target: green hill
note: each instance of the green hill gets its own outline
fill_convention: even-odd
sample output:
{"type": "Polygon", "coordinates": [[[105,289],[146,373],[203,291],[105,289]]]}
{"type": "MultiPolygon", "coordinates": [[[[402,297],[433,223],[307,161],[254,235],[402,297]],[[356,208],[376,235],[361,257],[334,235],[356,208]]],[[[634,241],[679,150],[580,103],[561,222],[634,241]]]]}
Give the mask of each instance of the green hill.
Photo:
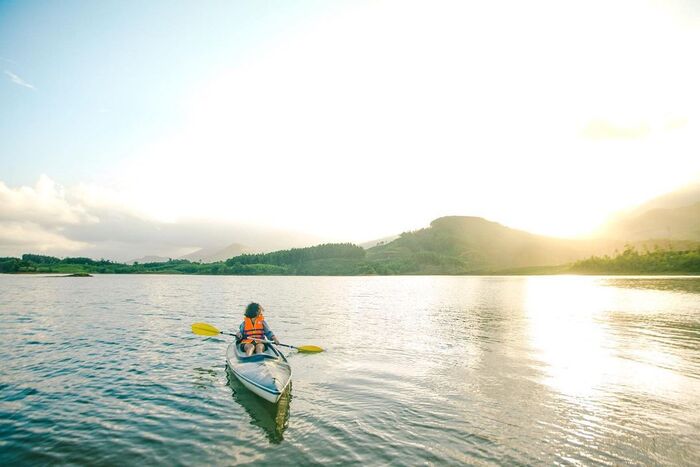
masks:
{"type": "Polygon", "coordinates": [[[366,259],[366,252],[362,247],[347,243],[345,244],[325,244],[312,247],[291,249],[262,254],[245,254],[233,257],[225,261],[226,267],[236,270],[248,267],[260,267],[275,268],[276,274],[309,275],[348,275],[373,274],[374,270],[368,266],[366,259]]]}
{"type": "Polygon", "coordinates": [[[571,262],[591,254],[595,249],[591,242],[550,238],[506,227],[500,224],[476,217],[450,216],[434,220],[428,228],[401,234],[399,238],[386,244],[370,248],[367,253],[367,258],[379,271],[419,274],[431,274],[438,273],[451,274],[484,272],[515,268],[563,264],[571,262]]]}

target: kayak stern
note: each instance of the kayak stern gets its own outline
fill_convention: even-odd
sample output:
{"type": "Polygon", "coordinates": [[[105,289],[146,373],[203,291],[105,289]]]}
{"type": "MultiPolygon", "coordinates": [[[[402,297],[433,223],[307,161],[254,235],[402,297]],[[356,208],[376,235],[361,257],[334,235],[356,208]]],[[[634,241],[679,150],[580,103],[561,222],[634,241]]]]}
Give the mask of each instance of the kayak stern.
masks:
{"type": "Polygon", "coordinates": [[[260,397],[272,403],[277,403],[291,381],[291,368],[286,359],[279,351],[270,344],[265,353],[248,357],[239,349],[237,343],[232,343],[227,350],[227,364],[236,378],[249,390],[260,397]]]}

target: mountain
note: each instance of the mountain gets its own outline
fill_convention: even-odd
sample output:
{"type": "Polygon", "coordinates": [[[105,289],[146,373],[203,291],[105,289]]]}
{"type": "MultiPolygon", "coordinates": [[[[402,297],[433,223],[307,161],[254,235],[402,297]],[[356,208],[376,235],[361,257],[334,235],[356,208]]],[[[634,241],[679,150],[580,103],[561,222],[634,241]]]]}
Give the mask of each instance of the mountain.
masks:
{"type": "Polygon", "coordinates": [[[608,235],[629,241],[650,240],[666,240],[681,241],[685,240],[700,241],[700,202],[691,205],[669,209],[652,209],[635,216],[628,216],[620,219],[608,228],[608,235]]]}
{"type": "Polygon", "coordinates": [[[675,242],[700,241],[700,183],[698,183],[653,199],[625,213],[619,214],[604,228],[603,235],[610,238],[624,240],[631,243],[641,241],[660,241],[672,244],[675,242]]]}
{"type": "MultiPolygon", "coordinates": [[[[479,217],[451,216],[436,219],[426,228],[404,233],[375,242],[375,246],[364,248],[350,244],[328,244],[263,253],[242,255],[246,248],[240,244],[233,244],[224,249],[202,249],[183,258],[208,263],[225,260],[223,263],[203,264],[193,271],[221,274],[296,274],[300,275],[395,274],[459,274],[496,272],[522,268],[563,265],[600,253],[601,243],[593,241],[559,239],[537,235],[507,227],[479,217]]],[[[181,265],[184,272],[193,265],[181,265]]],[[[606,252],[613,252],[608,244],[606,252]]]]}
{"type": "Polygon", "coordinates": [[[698,237],[697,222],[700,212],[700,202],[685,207],[653,209],[619,224],[621,239],[566,240],[538,235],[515,229],[478,217],[452,216],[435,219],[425,228],[400,234],[397,238],[367,249],[351,244],[324,244],[265,253],[243,254],[247,247],[236,243],[222,249],[201,249],[184,259],[167,261],[162,257],[144,257],[132,266],[104,260],[97,261],[82,257],[63,259],[39,255],[25,255],[21,258],[0,258],[0,272],[126,273],[262,275],[376,275],[414,274],[532,274],[573,272],[598,273],[695,273],[700,265],[700,241],[689,239],[698,237]],[[615,252],[614,258],[593,256],[615,252]]]}
{"type": "Polygon", "coordinates": [[[483,271],[494,271],[527,267],[564,264],[586,257],[599,250],[600,246],[592,241],[558,239],[537,235],[503,226],[479,217],[451,216],[435,219],[428,228],[401,234],[398,238],[388,243],[370,248],[367,253],[367,260],[402,273],[465,273],[483,271]]]}
{"type": "Polygon", "coordinates": [[[244,245],[237,243],[233,243],[223,248],[218,247],[206,248],[202,248],[190,254],[182,256],[181,259],[186,259],[192,261],[197,261],[207,263],[221,261],[250,252],[250,249],[244,245]]]}
{"type": "Polygon", "coordinates": [[[664,194],[651,199],[630,210],[628,216],[637,216],[649,211],[657,209],[671,209],[689,206],[700,202],[700,182],[698,182],[664,194]]]}
{"type": "MultiPolygon", "coordinates": [[[[616,216],[601,232],[597,238],[576,240],[547,237],[511,228],[479,217],[452,216],[437,218],[425,228],[360,244],[366,253],[363,257],[345,257],[346,249],[333,247],[305,250],[314,241],[309,237],[275,230],[234,228],[230,226],[212,229],[212,225],[200,225],[187,231],[187,235],[161,237],[165,244],[185,243],[193,239],[202,239],[199,250],[181,257],[190,261],[208,263],[226,261],[226,265],[211,266],[211,273],[348,274],[455,274],[509,272],[530,268],[555,267],[599,255],[614,255],[631,246],[639,251],[673,250],[678,251],[696,250],[700,245],[700,182],[679,190],[659,196],[616,216]],[[303,256],[302,251],[306,254],[322,254],[319,258],[301,260],[293,264],[282,263],[280,258],[303,256]],[[233,238],[238,241],[224,247],[221,238],[233,238]],[[243,254],[256,252],[255,257],[239,258],[243,254]],[[249,261],[260,261],[266,267],[257,267],[249,261]],[[265,257],[264,252],[274,252],[265,257]]],[[[149,256],[136,260],[141,264],[168,261],[164,256],[149,256]]],[[[183,272],[191,273],[190,266],[182,265],[183,272]]]]}

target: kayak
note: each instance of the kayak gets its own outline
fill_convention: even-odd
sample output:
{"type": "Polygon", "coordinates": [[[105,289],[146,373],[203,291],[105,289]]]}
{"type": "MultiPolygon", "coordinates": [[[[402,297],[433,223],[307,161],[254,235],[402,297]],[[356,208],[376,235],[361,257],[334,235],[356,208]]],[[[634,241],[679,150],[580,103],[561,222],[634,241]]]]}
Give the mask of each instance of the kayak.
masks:
{"type": "Polygon", "coordinates": [[[291,368],[287,360],[281,352],[273,344],[267,344],[265,352],[248,356],[242,350],[240,344],[233,342],[228,346],[226,354],[227,365],[238,380],[249,390],[264,399],[272,403],[277,403],[291,381],[291,368]]]}

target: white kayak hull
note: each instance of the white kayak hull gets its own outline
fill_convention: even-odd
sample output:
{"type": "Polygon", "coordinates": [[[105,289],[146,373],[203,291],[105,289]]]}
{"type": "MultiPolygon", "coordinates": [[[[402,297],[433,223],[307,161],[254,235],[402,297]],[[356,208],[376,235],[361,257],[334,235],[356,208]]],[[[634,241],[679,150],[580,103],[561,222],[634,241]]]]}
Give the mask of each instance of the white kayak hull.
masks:
{"type": "Polygon", "coordinates": [[[236,342],[229,344],[226,355],[228,366],[235,377],[249,390],[260,397],[272,403],[277,403],[291,382],[291,367],[282,353],[273,345],[268,345],[265,353],[246,357],[236,342]]]}

